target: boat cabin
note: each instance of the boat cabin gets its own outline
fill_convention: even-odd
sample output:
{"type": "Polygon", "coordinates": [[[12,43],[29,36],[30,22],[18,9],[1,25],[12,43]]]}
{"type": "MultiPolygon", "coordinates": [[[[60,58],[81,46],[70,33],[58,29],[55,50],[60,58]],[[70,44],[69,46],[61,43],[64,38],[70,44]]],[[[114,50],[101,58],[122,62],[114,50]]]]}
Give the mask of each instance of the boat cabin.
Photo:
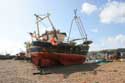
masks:
{"type": "Polygon", "coordinates": [[[62,43],[67,35],[65,34],[67,33],[61,32],[58,30],[56,31],[47,31],[43,34],[42,34],[41,38],[42,36],[42,41],[44,41],[51,42],[51,38],[55,37],[56,42],[58,43],[62,43]],[[55,33],[56,33],[56,34],[55,35],[55,33]]]}

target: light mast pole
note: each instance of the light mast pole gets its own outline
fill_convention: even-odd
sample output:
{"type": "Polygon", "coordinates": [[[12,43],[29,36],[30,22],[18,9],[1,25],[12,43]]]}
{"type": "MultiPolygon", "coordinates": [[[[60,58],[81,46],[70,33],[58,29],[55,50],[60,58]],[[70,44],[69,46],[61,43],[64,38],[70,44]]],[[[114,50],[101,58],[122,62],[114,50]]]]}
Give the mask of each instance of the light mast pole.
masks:
{"type": "Polygon", "coordinates": [[[39,25],[39,16],[35,14],[36,18],[37,30],[38,39],[40,36],[39,25]]]}

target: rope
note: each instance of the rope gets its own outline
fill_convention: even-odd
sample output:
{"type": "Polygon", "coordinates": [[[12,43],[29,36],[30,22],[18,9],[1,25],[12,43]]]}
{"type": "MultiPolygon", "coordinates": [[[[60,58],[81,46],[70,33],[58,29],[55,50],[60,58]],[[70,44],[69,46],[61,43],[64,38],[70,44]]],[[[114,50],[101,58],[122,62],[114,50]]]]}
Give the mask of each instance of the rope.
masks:
{"type": "Polygon", "coordinates": [[[79,22],[79,21],[78,17],[75,21],[78,27],[78,29],[80,33],[81,37],[85,36],[84,35],[82,31],[81,26],[79,22]]]}
{"type": "Polygon", "coordinates": [[[84,28],[82,28],[86,38],[87,40],[87,35],[85,29],[81,20],[81,18],[79,18],[80,23],[81,21],[81,26],[84,28]]]}

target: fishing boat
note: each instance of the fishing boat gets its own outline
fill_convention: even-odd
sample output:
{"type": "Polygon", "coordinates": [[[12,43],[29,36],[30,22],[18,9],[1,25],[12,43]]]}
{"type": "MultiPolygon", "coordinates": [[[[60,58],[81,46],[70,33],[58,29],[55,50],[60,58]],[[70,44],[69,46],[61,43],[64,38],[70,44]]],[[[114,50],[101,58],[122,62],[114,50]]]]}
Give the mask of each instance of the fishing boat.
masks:
{"type": "Polygon", "coordinates": [[[76,15],[76,12],[77,10],[74,11],[75,14],[72,20],[70,28],[68,35],[64,32],[60,32],[62,31],[56,29],[52,22],[50,18],[50,14],[44,15],[46,16],[42,16],[35,14],[34,14],[36,18],[37,29],[37,33],[30,33],[31,37],[34,38],[35,40],[32,39],[32,41],[30,47],[28,49],[28,53],[29,51],[32,61],[32,63],[36,65],[37,66],[44,67],[48,67],[58,65],[65,65],[82,64],[85,62],[87,53],[88,53],[89,47],[89,46],[92,42],[87,39],[87,35],[84,28],[80,17],[76,15]],[[50,24],[51,24],[52,28],[51,32],[46,30],[44,33],[40,34],[39,26],[39,22],[43,21],[43,20],[47,19],[50,24]],[[82,38],[71,39],[71,34],[73,23],[77,23],[75,24],[78,25],[78,29],[80,33],[81,37],[82,38]],[[81,40],[82,42],[78,44],[77,43],[78,40],[81,40]],[[64,39],[67,38],[67,40],[64,39]]]}

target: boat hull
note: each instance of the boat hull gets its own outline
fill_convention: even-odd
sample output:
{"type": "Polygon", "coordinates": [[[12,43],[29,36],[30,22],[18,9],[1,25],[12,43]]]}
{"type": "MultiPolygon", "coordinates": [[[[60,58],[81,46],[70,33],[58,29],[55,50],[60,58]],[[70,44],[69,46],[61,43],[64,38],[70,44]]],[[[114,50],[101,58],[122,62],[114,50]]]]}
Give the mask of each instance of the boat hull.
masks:
{"type": "Polygon", "coordinates": [[[86,57],[82,55],[75,54],[71,54],[59,53],[54,53],[40,52],[34,52],[32,53],[31,54],[31,58],[33,63],[37,66],[43,67],[47,67],[57,65],[66,65],[64,66],[68,65],[79,64],[83,64],[85,61],[86,57]]]}

